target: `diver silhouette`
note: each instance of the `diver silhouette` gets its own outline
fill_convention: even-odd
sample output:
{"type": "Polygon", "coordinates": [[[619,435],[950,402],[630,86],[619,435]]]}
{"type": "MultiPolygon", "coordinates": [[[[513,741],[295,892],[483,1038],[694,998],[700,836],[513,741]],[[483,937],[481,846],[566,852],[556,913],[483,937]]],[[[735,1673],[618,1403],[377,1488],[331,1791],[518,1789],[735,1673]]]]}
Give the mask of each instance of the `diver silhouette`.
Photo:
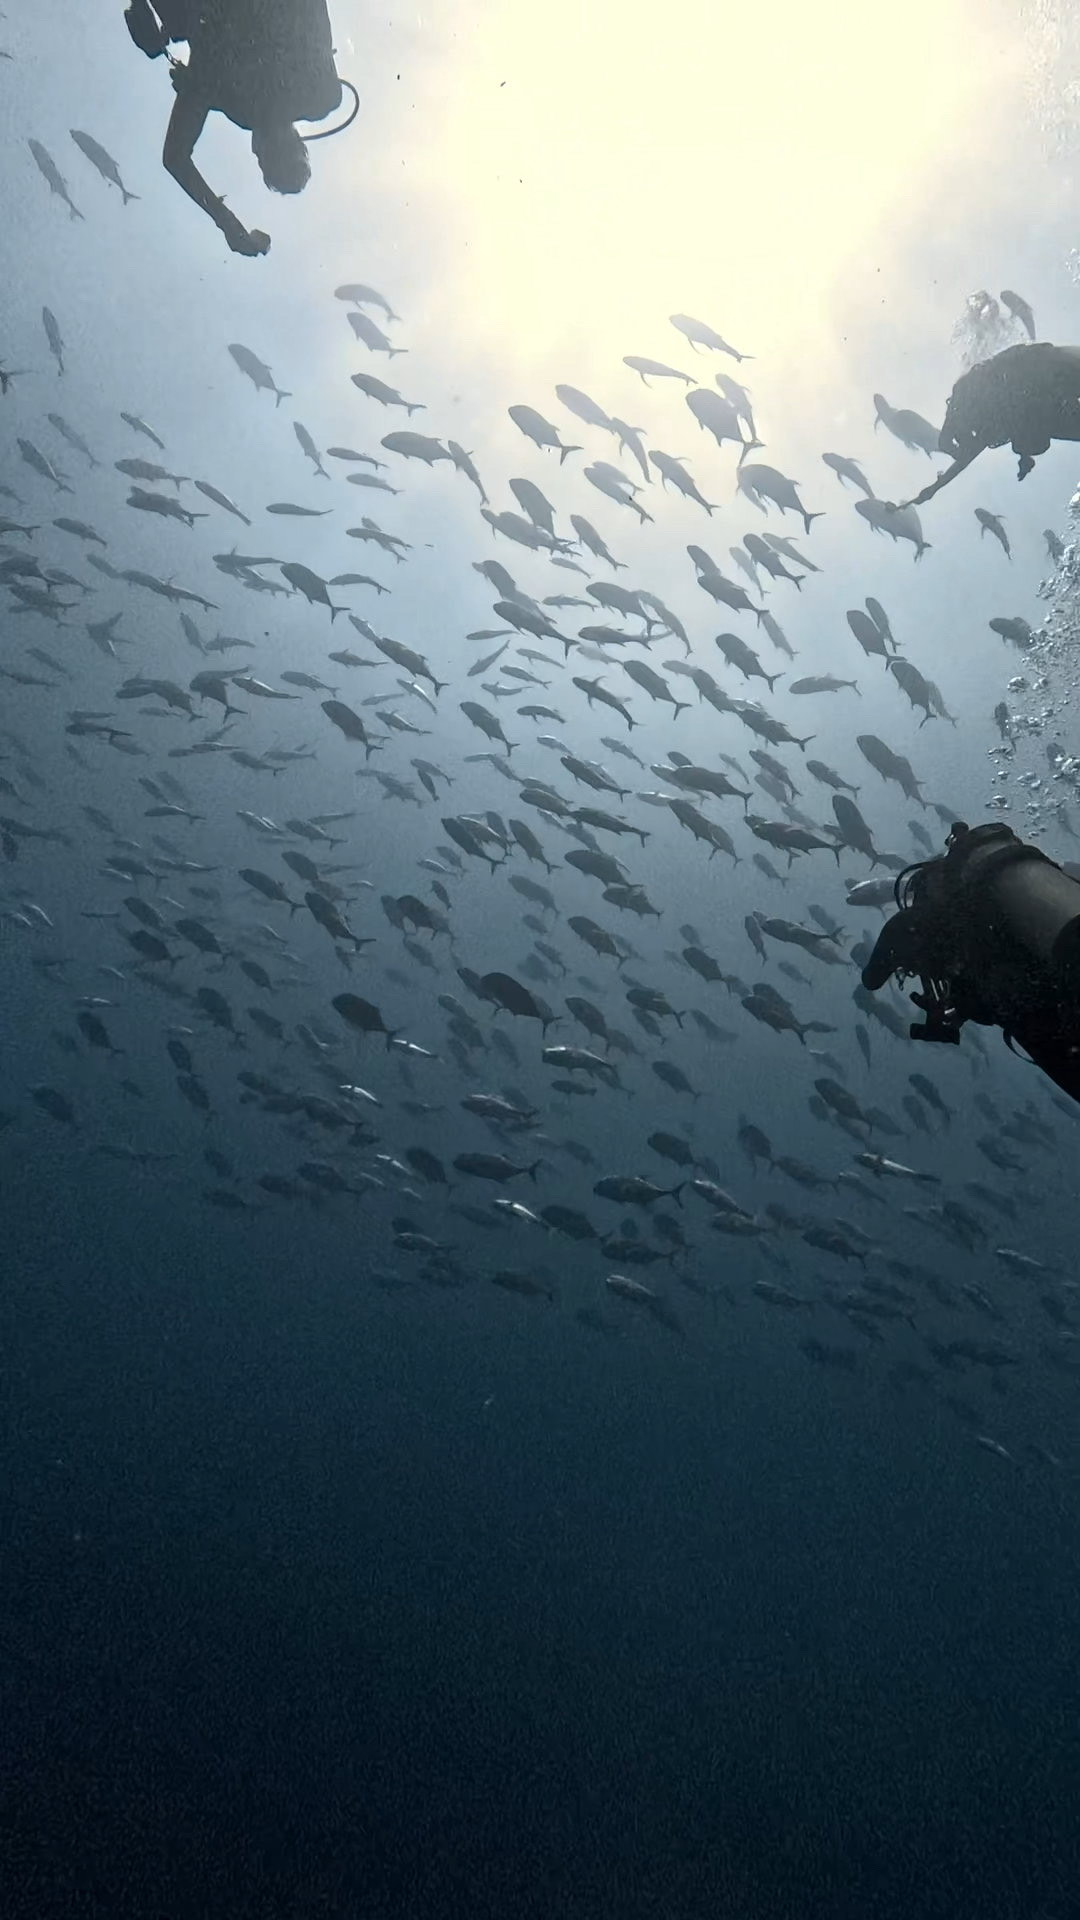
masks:
{"type": "Polygon", "coordinates": [[[125,17],[132,40],[149,58],[159,57],[175,42],[187,42],[188,62],[170,59],[175,99],[164,144],[162,164],[198,207],[210,216],[233,252],[253,256],[267,253],[270,237],[259,229],[249,231],[209,187],[193,163],[193,152],[210,112],[219,112],[248,133],[265,185],[275,193],[301,193],[311,177],[307,149],[295,123],[322,120],[341,104],[342,83],[335,68],[331,31],[325,0],[130,0],[125,17]]]}
{"type": "Polygon", "coordinates": [[[1054,440],[1080,442],[1080,348],[1039,342],[1013,345],[970,368],[957,379],[948,402],[939,441],[939,449],[951,456],[951,464],[904,506],[922,506],[964,471],[982,452],[1009,444],[1018,458],[1018,480],[1023,480],[1054,440]]]}
{"type": "Polygon", "coordinates": [[[995,821],[973,828],[958,820],[950,830],[946,853],[916,863],[896,877],[895,894],[899,911],[886,922],[862,971],[862,987],[876,993],[895,973],[902,981],[919,975],[923,991],[909,996],[926,1018],[908,1027],[912,1040],[956,1045],[965,1022],[1000,1026],[1011,1049],[1016,1042],[1062,1091],[1080,1102],[1080,881],[1036,846],[1023,842],[1006,824],[995,821]]]}

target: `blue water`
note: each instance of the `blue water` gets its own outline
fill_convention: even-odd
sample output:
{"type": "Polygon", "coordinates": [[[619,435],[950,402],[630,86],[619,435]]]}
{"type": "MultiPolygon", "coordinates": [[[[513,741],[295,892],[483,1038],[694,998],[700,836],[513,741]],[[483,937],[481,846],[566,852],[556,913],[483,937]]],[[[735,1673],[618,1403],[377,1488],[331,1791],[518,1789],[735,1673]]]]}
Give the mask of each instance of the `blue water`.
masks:
{"type": "Polygon", "coordinates": [[[554,1318],[490,1317],[483,1298],[373,1298],[316,1253],[301,1278],[245,1233],[213,1259],[188,1228],[168,1266],[145,1250],[151,1207],[110,1259],[104,1246],[70,1257],[80,1231],[66,1199],[48,1231],[16,1230],[4,1347],[15,1359],[5,1698],[7,1859],[20,1893],[16,1911],[450,1912],[707,1913],[723,1900],[748,1913],[1067,1913],[1076,1865],[1072,1509],[1069,1495],[1031,1475],[979,1479],[934,1406],[856,1381],[820,1382],[783,1351],[758,1352],[748,1373],[744,1338],[672,1358],[650,1343],[584,1344],[554,1318]]]}
{"type": "MultiPolygon", "coordinates": [[[[799,369],[784,331],[746,341],[735,288],[714,323],[755,359],[696,354],[667,323],[684,290],[659,287],[651,332],[608,351],[578,311],[541,351],[491,343],[453,278],[455,238],[394,172],[414,163],[416,106],[448,50],[435,35],[400,93],[387,77],[424,23],[376,23],[361,131],[322,150],[303,201],[268,200],[241,144],[216,127],[198,152],[215,184],[274,229],[266,260],[235,259],[156,166],[169,86],[100,3],[74,21],[3,22],[5,236],[0,254],[0,486],[0,587],[0,1364],[6,1445],[0,1528],[0,1892],[4,1914],[680,1919],[1067,1920],[1078,1914],[1074,1153],[1076,1116],[998,1036],[919,1051],[870,1019],[871,1061],[855,1045],[855,947],[883,923],[845,898],[868,861],[820,848],[792,862],[751,836],[736,799],[701,804],[736,844],[737,867],[646,799],[671,748],[752,785],[752,810],[778,821],[739,718],[698,702],[669,634],[641,653],[693,706],[676,718],[607,661],[511,633],[555,661],[514,699],[469,676],[500,593],[474,567],[498,558],[534,602],[611,580],[657,593],[688,627],[693,655],[733,699],[757,700],[854,785],[878,849],[916,860],[913,818],[940,848],[946,822],[870,770],[854,736],[873,732],[910,760],[928,801],[973,821],[1002,817],[1061,860],[1075,855],[1080,809],[1045,750],[1073,751],[1074,455],[1057,445],[1018,490],[1013,456],[997,453],[923,511],[924,558],[869,532],[819,454],[834,447],[863,462],[886,499],[913,493],[936,469],[873,427],[873,390],[937,419],[973,341],[964,301],[985,282],[1024,288],[1045,339],[1076,339],[1067,153],[1044,159],[1035,117],[1022,156],[941,153],[968,219],[912,202],[878,238],[889,295],[861,271],[833,288],[831,356],[799,369]],[[820,521],[762,515],[735,494],[735,453],[692,430],[680,385],[640,386],[624,351],[743,380],[766,448],[820,521]],[[626,570],[569,571],[490,533],[465,475],[379,446],[403,426],[470,449],[496,511],[516,511],[515,476],[594,523],[626,570]],[[583,467],[620,451],[552,398],[570,380],[689,464],[717,515],[642,482],[648,525],[586,483],[583,467]],[[821,569],[763,595],[798,657],[700,594],[685,549],[781,533],[821,569]],[[647,842],[597,831],[661,916],[622,913],[563,859],[582,842],[519,796],[523,774],[645,830],[647,842]],[[282,689],[297,669],[327,682],[385,739],[368,761],[305,688],[289,706],[248,691],[231,732],[211,699],[122,698],[132,675],[179,687],[212,668],[282,689]],[[389,589],[329,588],[332,600],[423,656],[445,688],[427,704],[392,664],[350,669],[327,656],[371,639],[281,586],[290,558],[318,574],[370,573],[389,589]],[[711,1169],[761,1234],[716,1234],[700,1191],[664,1201],[689,1250],[638,1268],[634,1246],[666,1252],[651,1211],[594,1194],[604,1175],[646,1175],[665,1188],[711,1169]],[[871,595],[955,719],[922,726],[877,659],[863,659],[843,616],[871,595]],[[584,994],[637,1051],[611,1052],[624,1086],[558,1096],[542,1045],[596,1046],[563,1004],[584,994]],[[807,1189],[739,1152],[741,1118],[833,1184],[868,1146],[938,1180],[807,1189]],[[526,818],[553,866],[445,862],[443,817],[526,818]],[[836,917],[844,967],[770,941],[763,963],[743,929],[754,909],[804,925],[812,903],[836,917]],[[389,298],[407,357],[390,361],[353,340],[335,287],[361,279],[389,298]],[[473,998],[457,967],[524,978],[557,1018],[549,1032],[473,998]],[[285,850],[312,858],[366,949],[355,957],[313,920],[285,850]],[[189,528],[135,509],[115,462],[138,457],[185,479],[146,483],[204,518],[189,528]],[[621,1254],[494,1210],[491,1197],[579,1209],[621,1254]],[[846,1134],[807,1104],[827,1076],[897,1127],[846,1134]],[[744,1011],[739,985],[765,981],[826,1032],[774,1033],[744,1011]],[[382,902],[409,893],[447,915],[452,933],[405,946],[382,902]],[[530,404],[588,449],[559,466],[506,418],[530,404]],[[566,973],[542,960],[510,874],[549,886],[560,915],[540,914],[566,973]],[[813,1251],[798,1227],[839,1217],[866,1239],[866,1264],[813,1251]],[[491,1132],[461,1101],[484,1091],[536,1108],[529,1131],[491,1132]],[[359,993],[418,1054],[346,1030],[332,1003],[359,993]],[[575,786],[543,732],[618,775],[624,799],[575,786]],[[89,127],[140,199],[125,207],[68,138],[89,127]],[[459,702],[495,710],[515,748],[501,777],[459,702]],[[776,693],[726,667],[713,642],[723,628],[757,649],[776,693]],[[336,443],[380,459],[399,496],[348,486],[336,443]],[[483,1151],[541,1166],[499,1188],[450,1164],[483,1151]],[[686,1024],[635,1025],[627,986],[658,987],[686,1024]],[[582,913],[636,949],[619,969],[567,928],[582,913]],[[167,962],[139,958],[130,899],[162,916],[167,962]],[[213,563],[236,543],[280,591],[255,595],[213,563]],[[413,419],[356,394],[359,370],[424,403],[413,419]],[[367,514],[409,544],[402,562],[344,535],[367,514]],[[246,343],[288,393],[278,408],[227,356],[246,343]],[[988,629],[1003,614],[1050,626],[1029,657],[988,629]],[[690,922],[730,983],[707,985],[680,958],[690,922]],[[687,1136],[699,1165],[679,1171],[646,1145],[656,1129],[687,1136]],[[42,140],[85,219],[70,218],[28,150],[42,140]],[[635,718],[588,706],[572,675],[601,676],[635,718]],[[970,1249],[925,1210],[948,1198],[975,1216],[970,1249]],[[454,1056],[447,993],[463,1002],[482,1042],[454,1056]],[[439,1156],[454,1185],[426,1185],[401,1158],[415,1146],[439,1156]],[[166,1040],[184,1040],[207,1112],[185,1097],[166,1040]],[[342,812],[333,851],[282,823],[342,812]],[[660,1318],[605,1285],[622,1270],[654,1289],[660,1318]],[[1005,516],[1012,564],[973,523],[976,504],[1005,516]],[[785,681],[827,672],[860,691],[792,696],[785,681]],[[911,1072],[929,1074],[952,1116],[911,1105],[911,1072]],[[196,918],[230,955],[222,968],[175,928],[196,918]],[[121,576],[132,569],[201,596],[179,606],[121,576]],[[281,881],[297,913],[252,892],[242,867],[281,881]],[[76,714],[106,716],[120,742],[67,732],[76,714]],[[153,815],[162,778],[197,818],[153,815]],[[197,476],[240,504],[250,529],[192,487],[197,476]],[[70,496],[28,463],[22,439],[68,477],[70,496]],[[333,479],[314,474],[292,428],[310,431],[333,479]],[[196,995],[223,993],[242,1047],[196,995]],[[1004,699],[1017,737],[1009,757],[990,716],[1004,699]],[[313,1161],[363,1191],[321,1194],[313,1161]],[[663,1085],[654,1062],[676,1064],[698,1098],[663,1085]],[[1033,1278],[1001,1261],[1000,1245],[1044,1263],[1033,1278]],[[20,582],[70,604],[28,612],[20,582]],[[119,613],[114,656],[86,632],[119,613]],[[115,1056],[77,1023],[94,1003],[115,1056]],[[975,1181],[1013,1203],[1008,1220],[969,1191],[975,1181]],[[48,417],[57,412],[88,444],[93,468],[48,417]],[[280,1042],[250,1021],[252,1005],[282,1021],[280,1042]],[[64,372],[49,348],[42,307],[60,327],[64,372]],[[238,973],[240,956],[268,970],[271,992],[238,973]],[[433,801],[411,761],[444,769],[433,801]],[[283,500],[328,517],[267,516],[283,500]],[[536,1297],[491,1284],[510,1269],[536,1297]],[[104,547],[54,524],[86,521],[104,547]],[[1042,529],[1067,543],[1056,571],[1042,529]]],[[[831,800],[791,743],[775,748],[818,828],[831,800]]],[[[548,609],[564,634],[609,610],[548,609]]],[[[339,37],[355,52],[368,28],[343,6],[339,37]]]]}

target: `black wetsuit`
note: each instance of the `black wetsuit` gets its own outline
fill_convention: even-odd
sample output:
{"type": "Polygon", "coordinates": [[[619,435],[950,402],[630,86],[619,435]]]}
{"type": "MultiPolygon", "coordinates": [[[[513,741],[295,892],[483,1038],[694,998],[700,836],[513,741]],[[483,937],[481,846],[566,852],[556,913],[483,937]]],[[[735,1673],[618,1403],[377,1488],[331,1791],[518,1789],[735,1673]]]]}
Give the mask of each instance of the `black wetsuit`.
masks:
{"type": "Polygon", "coordinates": [[[341,88],[334,65],[331,30],[325,0],[203,0],[193,9],[198,16],[188,35],[190,50],[187,68],[176,76],[177,93],[190,89],[201,101],[246,131],[276,121],[321,121],[340,105],[341,88]]]}
{"type": "Polygon", "coordinates": [[[160,44],[154,37],[145,0],[136,0],[128,14],[129,29],[143,51],[156,55],[167,43],[188,42],[189,62],[174,69],[174,89],[197,99],[209,111],[219,111],[245,131],[277,121],[319,121],[336,110],[342,97],[335,66],[326,0],[151,0],[162,29],[160,44]]]}

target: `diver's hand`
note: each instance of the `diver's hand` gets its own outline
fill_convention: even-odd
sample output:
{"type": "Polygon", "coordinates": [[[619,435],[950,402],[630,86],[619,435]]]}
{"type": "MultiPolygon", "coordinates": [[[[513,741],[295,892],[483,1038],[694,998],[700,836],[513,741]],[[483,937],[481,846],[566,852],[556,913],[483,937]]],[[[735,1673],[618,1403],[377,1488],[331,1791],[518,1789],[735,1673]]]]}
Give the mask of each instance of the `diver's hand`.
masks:
{"type": "Polygon", "coordinates": [[[250,257],[265,255],[270,249],[270,237],[261,230],[246,230],[238,220],[230,219],[224,228],[224,235],[231,251],[250,257]]]}

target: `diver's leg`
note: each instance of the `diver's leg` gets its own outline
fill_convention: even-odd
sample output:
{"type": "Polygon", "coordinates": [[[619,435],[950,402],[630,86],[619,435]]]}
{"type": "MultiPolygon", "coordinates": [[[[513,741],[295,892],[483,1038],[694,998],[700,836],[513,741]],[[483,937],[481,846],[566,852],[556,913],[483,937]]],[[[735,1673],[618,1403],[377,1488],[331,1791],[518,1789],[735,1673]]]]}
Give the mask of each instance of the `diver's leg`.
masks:
{"type": "Polygon", "coordinates": [[[125,20],[129,34],[136,46],[148,57],[156,58],[165,52],[168,39],[168,34],[147,0],[131,0],[125,12],[125,20]]]}
{"type": "Polygon", "coordinates": [[[130,0],[125,16],[130,36],[138,47],[150,57],[159,57],[171,42],[190,41],[198,19],[198,0],[152,0],[130,0]]]}

